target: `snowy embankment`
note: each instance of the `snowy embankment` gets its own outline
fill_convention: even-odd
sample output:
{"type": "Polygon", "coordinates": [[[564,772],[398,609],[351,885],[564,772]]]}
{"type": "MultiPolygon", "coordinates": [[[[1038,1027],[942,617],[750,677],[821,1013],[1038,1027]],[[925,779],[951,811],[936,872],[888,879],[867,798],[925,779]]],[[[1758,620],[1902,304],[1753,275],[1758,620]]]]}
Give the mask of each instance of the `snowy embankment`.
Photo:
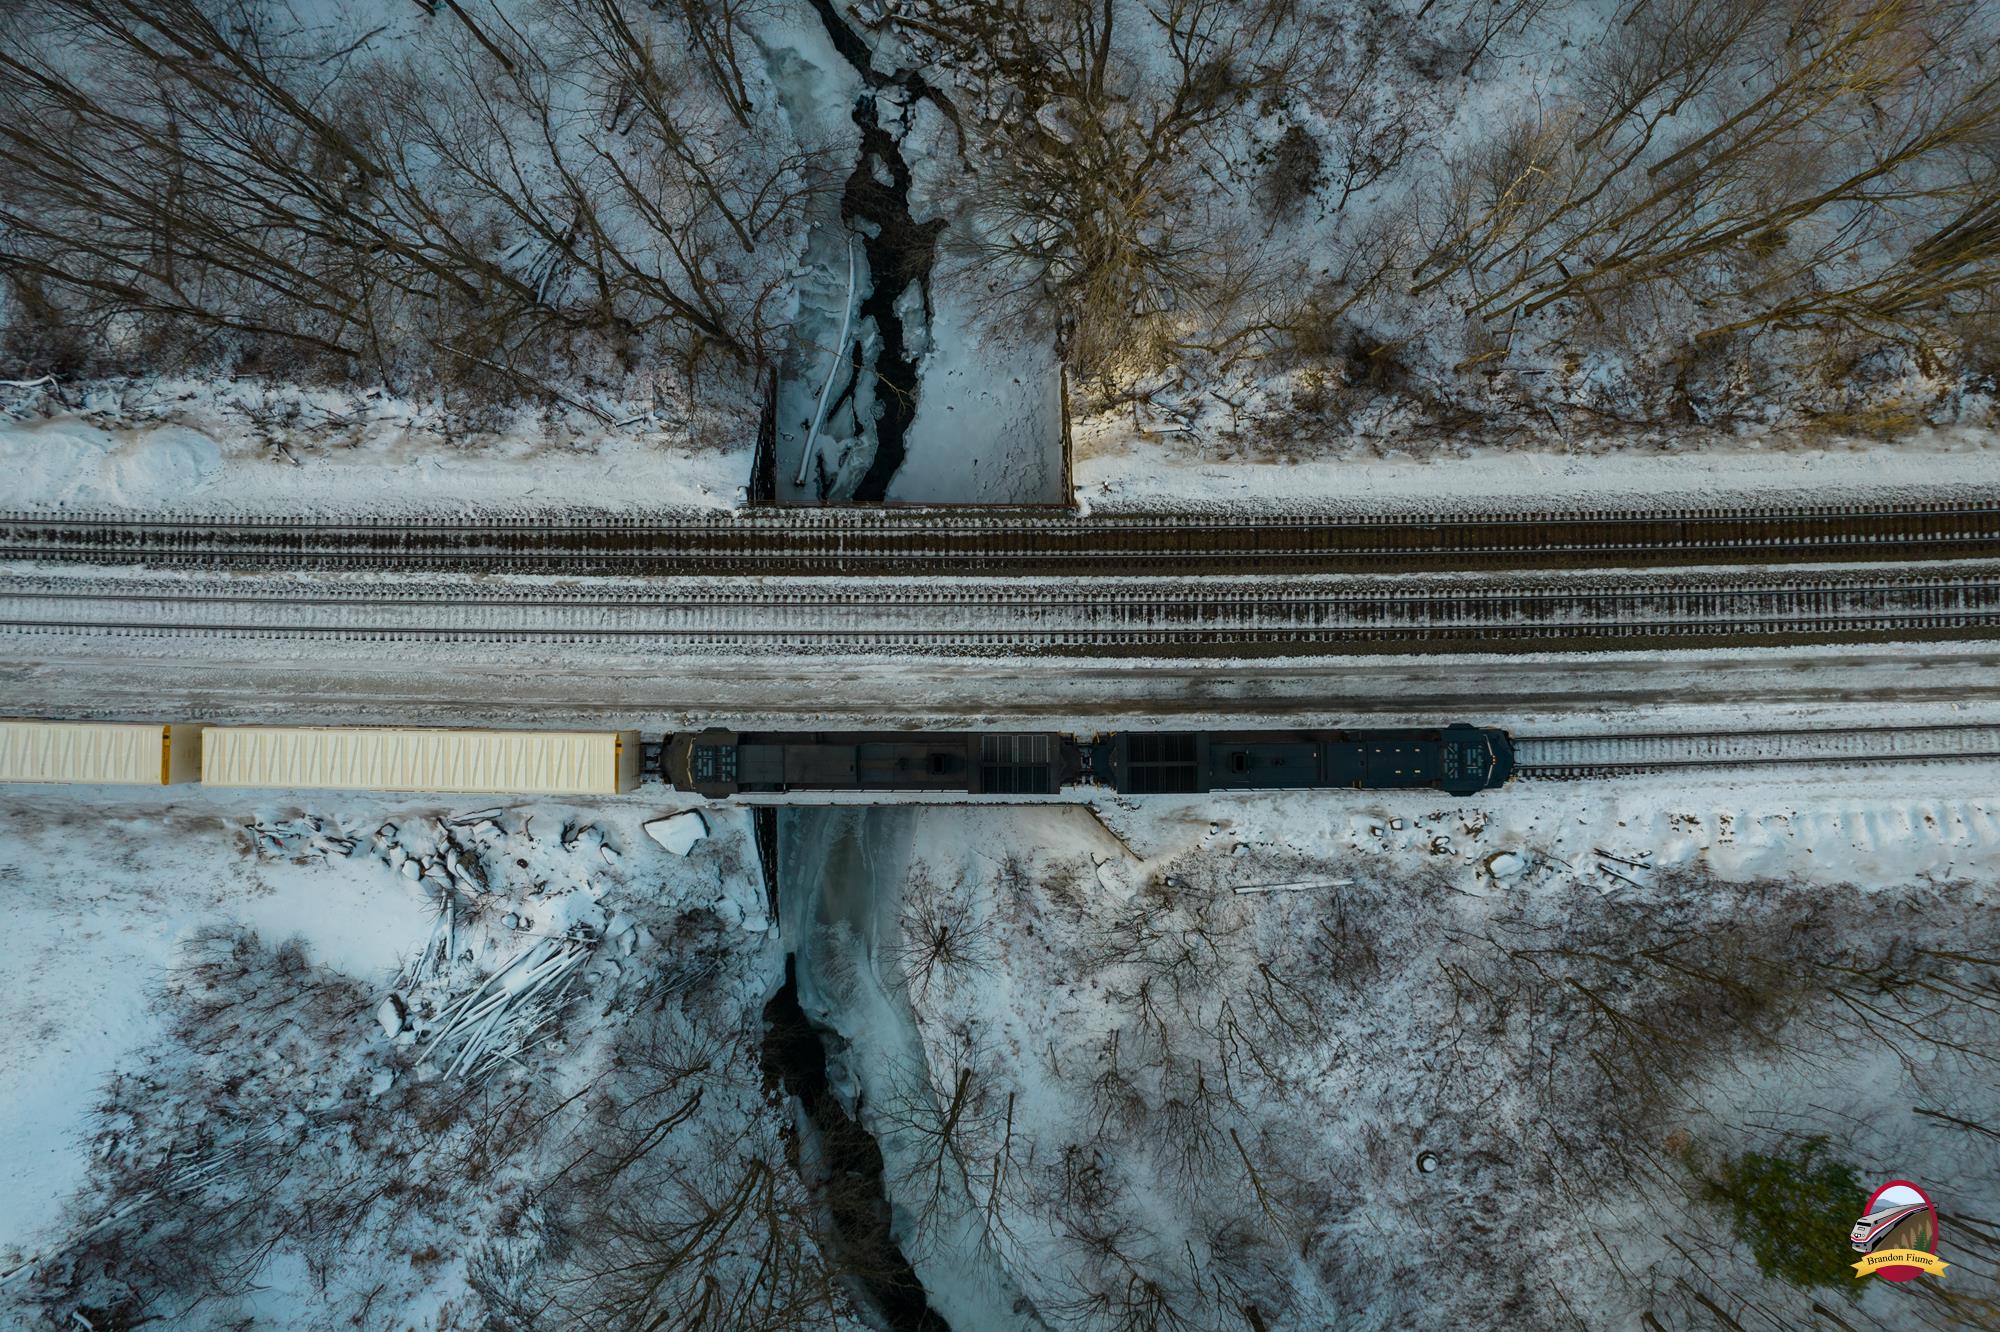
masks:
{"type": "Polygon", "coordinates": [[[146,381],[85,392],[74,408],[0,389],[0,467],[9,478],[4,507],[188,515],[352,518],[403,515],[504,518],[510,515],[587,515],[736,507],[748,485],[756,412],[601,422],[578,412],[517,413],[505,424],[472,430],[432,409],[375,394],[239,383],[146,381]]]}
{"type": "MultiPolygon", "coordinates": [[[[915,812],[901,895],[900,938],[871,950],[899,961],[927,1056],[918,1095],[874,1114],[924,1128],[930,1169],[898,1180],[910,1230],[975,1228],[1050,1326],[1078,1329],[1172,1312],[1188,1326],[1239,1325],[1380,1327],[1507,1326],[1682,1326],[1705,1319],[1708,1301],[1749,1325],[1802,1326],[1818,1298],[1856,1327],[1904,1327],[1900,1290],[1852,1289],[1844,1237],[1866,1194],[1809,1219],[1814,1266],[1851,1284],[1807,1291],[1761,1271],[1715,1191],[1730,1162],[1811,1142],[1867,1180],[1922,1180],[1945,1215],[1981,1216],[2000,1181],[1995,1119],[1993,980],[2000,960],[2000,807],[1983,766],[1775,780],[1522,785],[1458,803],[1427,793],[1322,793],[1105,802],[1100,822],[1084,809],[915,812]]],[[[1963,1236],[1953,1288],[1964,1299],[1991,1297],[1999,1254],[1963,1236]]]]}
{"type": "Polygon", "coordinates": [[[1288,447],[1147,433],[1122,420],[1078,421],[1075,432],[1075,500],[1088,510],[1244,510],[1306,514],[1553,513],[1703,507],[1820,506],[1892,501],[1989,502],[2000,497],[2000,435],[1988,429],[1929,429],[1897,441],[1790,438],[1780,434],[1704,437],[1691,432],[1655,434],[1643,440],[1543,440],[1521,445],[1457,440],[1300,440],[1288,447]]]}
{"type": "MultiPolygon", "coordinates": [[[[0,463],[10,478],[6,507],[200,516],[505,518],[738,508],[745,502],[756,412],[601,423],[577,413],[523,414],[509,427],[470,432],[408,402],[329,390],[155,381],[84,394],[75,410],[14,391],[0,419],[0,463]]],[[[2000,435],[1972,428],[1928,430],[1894,442],[1759,435],[1708,438],[1662,434],[1641,440],[1513,443],[1302,440],[1292,448],[1149,433],[1103,417],[1077,423],[1074,502],[1081,510],[1251,511],[1326,514],[1526,513],[1902,501],[1977,502],[2000,497],[2000,435]]],[[[935,346],[924,367],[935,375],[912,428],[911,454],[892,491],[899,502],[1045,502],[1054,457],[1037,442],[1057,427],[1054,376],[1003,358],[967,378],[966,343],[935,346]]],[[[941,311],[964,297],[954,289],[939,294],[941,311]]]]}
{"type": "Polygon", "coordinates": [[[648,799],[579,806],[514,799],[445,807],[415,796],[16,788],[0,804],[0,883],[10,889],[0,1023],[18,1035],[0,1050],[0,1127],[12,1145],[0,1170],[0,1320],[87,1310],[177,1320],[200,1302],[205,1322],[238,1316],[277,1325],[426,1325],[554,1307],[583,1322],[610,1318],[630,1292],[602,1275],[619,1262],[658,1262],[655,1314],[717,1292],[746,1309],[769,1297],[760,1271],[725,1256],[747,1215],[712,1217],[718,1251],[679,1271],[664,1250],[612,1254],[609,1238],[682,1223],[673,1210],[736,1187],[721,1174],[739,1165],[776,1184],[763,1204],[786,1220],[786,1259],[813,1290],[800,1309],[838,1325],[846,1300],[818,1257],[805,1201],[783,1160],[785,1125],[759,1094],[760,1010],[779,969],[746,815],[709,812],[697,828],[648,799]]]}

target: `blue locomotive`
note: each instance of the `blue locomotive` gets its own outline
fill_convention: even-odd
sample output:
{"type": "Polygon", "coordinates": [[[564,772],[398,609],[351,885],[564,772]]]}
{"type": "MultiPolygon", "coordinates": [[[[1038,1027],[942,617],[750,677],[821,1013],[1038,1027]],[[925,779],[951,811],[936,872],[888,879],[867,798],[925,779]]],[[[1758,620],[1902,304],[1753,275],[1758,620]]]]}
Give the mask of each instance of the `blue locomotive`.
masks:
{"type": "Polygon", "coordinates": [[[1068,785],[1097,784],[1125,794],[1196,794],[1214,791],[1328,788],[1429,788],[1460,796],[1502,786],[1513,773],[1512,741],[1504,730],[1456,724],[1440,728],[1389,730],[1118,732],[1084,741],[1055,733],[885,732],[741,732],[713,729],[671,736],[661,748],[661,776],[676,789],[717,798],[743,793],[872,792],[1054,795],[1068,785]]]}

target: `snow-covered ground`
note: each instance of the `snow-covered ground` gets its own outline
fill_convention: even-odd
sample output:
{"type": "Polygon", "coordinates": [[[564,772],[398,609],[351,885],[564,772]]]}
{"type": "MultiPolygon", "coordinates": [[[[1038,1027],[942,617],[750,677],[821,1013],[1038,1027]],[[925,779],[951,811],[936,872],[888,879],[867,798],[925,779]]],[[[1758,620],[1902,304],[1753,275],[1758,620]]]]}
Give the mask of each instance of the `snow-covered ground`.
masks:
{"type": "Polygon", "coordinates": [[[453,429],[434,412],[400,400],[332,391],[166,381],[110,387],[85,395],[74,410],[53,402],[0,414],[0,466],[8,477],[5,507],[197,515],[350,516],[410,514],[619,513],[737,507],[748,485],[756,417],[717,413],[605,424],[578,413],[521,413],[505,428],[453,429]]]}
{"type": "MultiPolygon", "coordinates": [[[[1994,34],[1991,5],[1945,6],[1931,57],[1879,56],[1905,73],[1897,108],[1852,84],[1800,103],[1767,91],[1825,52],[1831,29],[1785,21],[1770,7],[1423,0],[1329,0],[1271,8],[1106,6],[1080,27],[1061,9],[975,16],[945,0],[887,0],[877,40],[950,92],[973,150],[930,154],[966,248],[1001,255],[1016,301],[995,302],[1000,323],[1059,313],[1070,323],[1083,496],[1118,503],[1220,498],[1346,503],[1357,487],[1317,464],[1395,457],[1498,460],[1467,492],[1532,496],[1512,462],[1606,453],[1734,454],[1744,432],[1797,431],[1801,448],[1853,436],[1898,453],[1928,426],[1993,428],[1992,358],[1936,304],[1902,322],[1840,301],[1911,265],[1911,240],[1957,215],[1951,133],[1924,140],[1905,166],[1936,152],[1908,193],[1844,195],[1841,174],[1888,160],[1862,145],[1929,115],[1987,124],[1993,91],[1977,70],[1994,34]],[[1773,171],[1742,169],[1773,142],[1750,131],[1782,103],[1792,139],[1816,150],[1773,171]],[[1797,203],[1762,245],[1720,233],[1782,198],[1797,203]]],[[[1825,17],[1863,46],[1902,47],[1901,21],[1861,32],[1860,10],[1825,17]]],[[[1990,269],[1967,285],[1988,298],[1990,269]]]]}
{"type": "MultiPolygon", "coordinates": [[[[605,425],[578,414],[525,415],[509,430],[454,431],[411,404],[327,391],[236,385],[229,391],[165,382],[88,394],[74,411],[55,404],[0,415],[0,465],[9,473],[6,507],[217,516],[623,514],[741,507],[749,484],[755,413],[605,425]]],[[[1561,447],[1302,439],[1292,448],[1126,432],[1097,421],[1077,424],[1073,502],[1082,510],[1249,508],[1280,513],[1519,512],[1990,499],[2000,492],[2000,445],[1990,430],[1929,430],[1891,444],[1766,433],[1715,441],[1689,453],[1678,436],[1561,447]]],[[[926,361],[927,386],[891,499],[908,502],[1047,503],[1059,494],[1060,385],[1041,352],[962,320],[926,361]]],[[[951,318],[963,296],[947,284],[939,296],[940,319],[951,318]]]]}
{"type": "MultiPolygon", "coordinates": [[[[625,1204],[637,1172],[659,1189],[707,1187],[709,1162],[763,1161],[782,1172],[787,1119],[762,1094],[760,1011],[781,970],[745,812],[709,810],[702,839],[643,827],[675,808],[657,794],[580,806],[515,799],[443,803],[422,797],[14,787],[0,796],[0,887],[6,906],[0,1057],[0,1323],[66,1325],[70,1310],[115,1311],[123,1300],[177,1326],[469,1326],[475,1309],[551,1300],[580,1319],[614,1293],[589,1273],[609,1239],[588,1229],[625,1204]],[[603,1166],[649,1105],[693,1094],[693,1104],[617,1170],[603,1166]],[[674,1048],[708,1052],[685,1078],[663,1071],[674,1048]]],[[[718,1256],[700,1269],[734,1291],[759,1273],[718,1256]]],[[[661,1269],[660,1308],[701,1286],[696,1274],[661,1269]]],[[[788,1235],[803,1263],[817,1264],[809,1222],[788,1235]]],[[[845,1297],[825,1280],[821,1314],[837,1322],[845,1297]]],[[[774,1205],[807,1207],[795,1182],[773,1194],[774,1205]]],[[[642,1188],[626,1221],[657,1219],[642,1188]]]]}
{"type": "MultiPolygon", "coordinates": [[[[1516,786],[1459,802],[1427,792],[1321,792],[785,815],[785,940],[802,950],[800,998],[848,1039],[833,1074],[881,1141],[900,1242],[953,1327],[1105,1327],[1137,1306],[1178,1312],[1165,1326],[1226,1326],[1246,1306],[1277,1327],[1632,1326],[1643,1311],[1680,1326],[1696,1290],[1740,1315],[1803,1316],[1805,1296],[1758,1274],[1701,1188],[1722,1162],[1820,1134],[1866,1178],[1917,1178],[1939,1200],[1954,1293],[1991,1297],[1995,1256],[1951,1228],[2000,1188],[2000,1156],[1973,1125],[1998,1115],[1991,1017],[1976,998],[2000,951],[2000,805],[1989,766],[1929,766],[1516,786]],[[1522,1255],[1579,1247],[1616,1255],[1542,1282],[1522,1255]],[[1580,992],[1604,996],[1654,1039],[1594,1019],[1580,992]],[[1663,1241],[1707,1235],[1693,1264],[1663,1241]]],[[[660,790],[593,803],[224,791],[13,788],[0,799],[0,887],[7,896],[0,1127],[7,1135],[0,1248],[1,1309],[162,1310],[192,1326],[390,1324],[600,1325],[632,1310],[620,1266],[661,1262],[655,1242],[689,1224],[713,1247],[695,1270],[664,1263],[660,1313],[703,1271],[737,1277],[733,1225],[779,1226],[792,1326],[839,1326],[853,1311],[813,1240],[816,1206],[789,1153],[791,1112],[766,1097],[759,1012],[783,972],[741,807],[645,826],[683,806],[660,790]],[[572,955],[572,999],[540,1032],[508,1024],[572,955]],[[740,1186],[735,1162],[772,1187],[767,1210],[719,1222],[709,1207],[740,1186]],[[491,1026],[465,1016],[506,991],[522,996],[491,1026]],[[271,1228],[310,1197],[313,1226],[271,1228]],[[393,1176],[416,1192],[369,1192],[393,1176]]],[[[1842,1317],[1891,1328],[1908,1308],[1873,1283],[1842,1317]]]]}
{"type": "Polygon", "coordinates": [[[892,501],[916,503],[1053,504],[1065,503],[1061,476],[1062,406],[1060,370],[1052,347],[1028,331],[986,323],[981,296],[956,275],[941,273],[934,285],[929,347],[923,366],[923,391],[907,443],[909,454],[888,492],[892,501]]]}
{"type": "Polygon", "coordinates": [[[1945,503],[1989,501],[2000,492],[2000,436],[1988,429],[1929,430],[1893,442],[1808,438],[1777,432],[1695,440],[1683,432],[1639,441],[1582,438],[1576,445],[1539,440],[1496,446],[1490,441],[1303,437],[1283,445],[1144,433],[1098,419],[1075,427],[1075,502],[1084,511],[1244,509],[1282,513],[1521,513],[1638,510],[1684,507],[1752,507],[1926,500],[1945,503]]]}
{"type": "MultiPolygon", "coordinates": [[[[1855,1327],[1967,1326],[1996,1294],[1996,1252],[1963,1234],[1947,1306],[1882,1285],[1803,1291],[1761,1274],[1707,1185],[1729,1161],[1822,1136],[1868,1187],[1896,1177],[1923,1181],[1945,1216],[1984,1217],[2000,1183],[2000,1154],[1985,1126],[2000,1112],[1990,988],[2000,950],[2000,806],[1988,767],[1906,773],[1519,787],[1456,803],[1425,793],[1326,793],[1117,801],[1063,810],[924,810],[869,827],[877,893],[899,900],[900,936],[843,936],[853,956],[917,1014],[927,1060],[872,1112],[905,1136],[890,1160],[909,1234],[976,1229],[1049,1326],[1221,1327],[1254,1306],[1267,1327],[1610,1327],[1699,1325],[1713,1306],[1749,1325],[1806,1326],[1816,1297],[1855,1327]]],[[[1834,1216],[1798,1219],[1839,1275],[1860,1191],[1834,1216]]]]}
{"type": "Polygon", "coordinates": [[[1978,641],[1760,650],[1259,659],[872,658],[826,661],[806,670],[787,656],[661,658],[445,644],[402,644],[392,656],[372,645],[291,641],[35,637],[16,639],[0,662],[0,686],[20,715],[103,720],[191,720],[214,723],[405,724],[626,727],[650,732],[729,724],[742,729],[961,728],[1070,730],[1321,724],[1422,725],[1460,718],[1536,735],[1835,726],[1972,724],[2000,720],[2000,645],[1978,641]]]}
{"type": "MultiPolygon", "coordinates": [[[[849,199],[862,93],[908,171],[902,219],[936,243],[937,274],[891,295],[924,383],[892,500],[1059,502],[1057,333],[1087,291],[1113,302],[1099,365],[1076,365],[1077,496],[1087,505],[1390,507],[1684,502],[1837,489],[1875,495],[1992,488],[1993,360],[1963,304],[1989,294],[1991,267],[1879,304],[1863,298],[1915,261],[1963,203],[1953,188],[1994,93],[1975,73],[1993,34],[1991,5],[1945,4],[1930,61],[1845,10],[1827,20],[1895,77],[1842,83],[1798,104],[1774,93],[1834,30],[1780,21],[1768,7],[1710,25],[1669,9],[1535,0],[1314,0],[1247,21],[1231,6],[1109,6],[1099,46],[1052,11],[984,12],[939,0],[733,7],[717,30],[688,27],[703,11],[656,11],[634,31],[660,37],[694,160],[729,163],[724,189],[703,169],[668,192],[694,229],[645,224],[645,196],[556,169],[662,146],[602,110],[626,75],[569,47],[594,27],[506,0],[443,12],[360,0],[305,14],[260,10],[259,39],[299,68],[309,99],[341,84],[383,88],[381,134],[422,136],[425,109],[454,112],[511,57],[467,36],[493,28],[553,59],[519,75],[554,98],[546,122],[518,106],[475,134],[477,159],[500,137],[546,149],[510,189],[416,168],[402,186],[466,203],[493,239],[440,262],[538,272],[515,326],[557,310],[591,332],[509,346],[483,393],[443,404],[477,354],[446,341],[424,302],[325,322],[236,270],[188,299],[211,322],[273,300],[272,328],[346,342],[355,316],[394,346],[312,360],[271,354],[285,339],[200,338],[92,288],[49,243],[49,297],[0,307],[16,337],[0,360],[0,453],[14,503],[217,512],[703,509],[740,503],[755,432],[754,369],[781,359],[780,468],[788,487],[848,303],[846,280],[849,199]],[[584,189],[648,282],[605,307],[553,216],[569,211],[553,181],[584,189]],[[669,319],[643,347],[606,333],[690,289],[745,357],[702,360],[711,339],[669,319]],[[1643,88],[1690,32],[1699,36],[1670,112],[1645,95],[1603,124],[1607,88],[1643,88]],[[1906,168],[1858,198],[1840,182],[1873,154],[1906,168]],[[1734,333],[1732,321],[1812,297],[1836,303],[1734,333]],[[1708,187],[1733,200],[1659,218],[1649,211],[1708,187]],[[1942,114],[1948,123],[1900,158],[1895,134],[1942,114]],[[1772,142],[1814,142],[1821,151],[1776,164],[1759,155],[1772,142]],[[679,57],[726,37],[731,71],[679,57]],[[286,370],[353,380],[343,391],[287,384],[286,370]],[[1509,177],[1510,149],[1548,160],[1509,177]],[[1758,231],[1734,207],[1785,219],[1758,231]],[[1519,208],[1484,214],[1480,189],[1519,208]],[[871,47],[855,62],[829,36],[871,47]],[[428,398],[393,402],[379,382],[428,398]]],[[[329,228],[295,198],[270,213],[219,198],[260,141],[188,135],[178,165],[211,183],[203,220],[316,266],[329,228]]],[[[170,215],[130,207],[114,229],[111,189],[98,210],[146,285],[161,247],[198,267],[209,258],[170,215]]],[[[158,111],[133,42],[71,50],[55,25],[23,25],[54,45],[53,66],[131,58],[133,70],[100,79],[141,122],[158,111]]],[[[880,387],[864,372],[823,442],[843,486],[859,479],[880,387]]],[[[174,153],[114,152],[128,201],[181,196],[174,153]]],[[[61,234],[92,214],[89,199],[43,190],[24,208],[61,234]]],[[[339,253],[358,263],[428,249],[407,242],[339,253]]]]}

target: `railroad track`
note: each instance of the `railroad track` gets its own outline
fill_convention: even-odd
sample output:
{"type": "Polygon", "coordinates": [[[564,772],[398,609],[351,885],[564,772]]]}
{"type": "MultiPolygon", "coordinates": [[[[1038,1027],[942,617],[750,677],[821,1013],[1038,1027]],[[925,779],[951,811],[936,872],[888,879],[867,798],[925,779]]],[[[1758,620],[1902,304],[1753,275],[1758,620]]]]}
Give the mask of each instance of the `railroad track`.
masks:
{"type": "Polygon", "coordinates": [[[1120,513],[1082,516],[1041,509],[825,509],[720,511],[659,518],[467,521],[462,514],[344,522],[260,518],[134,517],[112,513],[0,512],[0,559],[197,569],[416,570],[582,575],[843,577],[904,574],[978,576],[1312,573],[1710,565],[1982,558],[2000,550],[2000,501],[1543,514],[1326,517],[1120,513]]]}
{"type": "Polygon", "coordinates": [[[2000,636],[2000,563],[1930,570],[1836,567],[1771,575],[1518,576],[1149,578],[810,581],[681,579],[565,581],[438,576],[417,584],[369,575],[192,577],[178,574],[0,571],[0,633],[19,637],[281,639],[348,642],[579,646],[633,651],[870,654],[1270,655],[1409,650],[1521,651],[1667,644],[1675,647],[2000,636]]]}
{"type": "Polygon", "coordinates": [[[1981,759],[2000,759],[2000,725],[1893,727],[1567,737],[1515,737],[1517,775],[1544,780],[1571,780],[1707,767],[1734,767],[1791,764],[1813,765],[1981,759]]]}

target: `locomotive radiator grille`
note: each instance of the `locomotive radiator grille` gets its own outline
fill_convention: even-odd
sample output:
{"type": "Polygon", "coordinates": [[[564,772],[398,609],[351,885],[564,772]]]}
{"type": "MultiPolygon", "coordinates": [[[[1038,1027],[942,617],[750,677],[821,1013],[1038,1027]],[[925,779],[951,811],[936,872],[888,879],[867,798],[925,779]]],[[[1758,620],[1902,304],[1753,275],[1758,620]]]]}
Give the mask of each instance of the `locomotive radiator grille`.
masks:
{"type": "Polygon", "coordinates": [[[1050,794],[1055,790],[1053,767],[1054,757],[1050,736],[1044,734],[983,735],[980,742],[981,791],[992,794],[1050,794]]]}

